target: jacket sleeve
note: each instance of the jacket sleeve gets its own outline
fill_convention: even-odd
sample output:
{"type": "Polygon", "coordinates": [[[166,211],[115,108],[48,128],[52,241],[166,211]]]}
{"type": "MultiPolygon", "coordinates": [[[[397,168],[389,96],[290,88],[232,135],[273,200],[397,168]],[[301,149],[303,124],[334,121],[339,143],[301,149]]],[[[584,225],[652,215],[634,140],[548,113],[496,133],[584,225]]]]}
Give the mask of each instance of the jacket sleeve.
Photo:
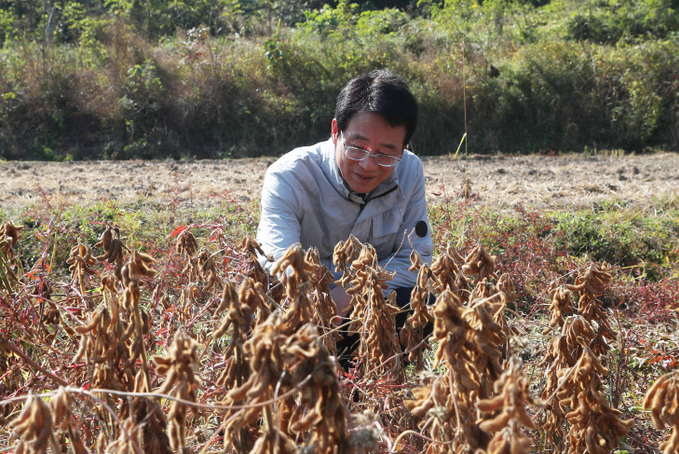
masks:
{"type": "Polygon", "coordinates": [[[380,261],[380,265],[389,271],[396,271],[396,275],[393,280],[388,282],[389,288],[412,287],[416,284],[417,272],[408,271],[411,252],[415,249],[425,263],[431,264],[433,255],[433,244],[428,217],[424,174],[421,161],[417,158],[413,167],[413,172],[406,176],[409,180],[404,187],[411,189],[405,193],[406,199],[406,209],[400,229],[400,234],[397,238],[393,253],[380,261]]]}
{"type": "Polygon", "coordinates": [[[300,241],[300,218],[299,205],[297,196],[298,192],[276,172],[267,172],[264,181],[261,200],[261,216],[257,231],[257,240],[266,254],[274,257],[274,262],[268,261],[266,257],[261,257],[260,262],[268,272],[273,265],[287,250],[290,246],[300,241]]]}

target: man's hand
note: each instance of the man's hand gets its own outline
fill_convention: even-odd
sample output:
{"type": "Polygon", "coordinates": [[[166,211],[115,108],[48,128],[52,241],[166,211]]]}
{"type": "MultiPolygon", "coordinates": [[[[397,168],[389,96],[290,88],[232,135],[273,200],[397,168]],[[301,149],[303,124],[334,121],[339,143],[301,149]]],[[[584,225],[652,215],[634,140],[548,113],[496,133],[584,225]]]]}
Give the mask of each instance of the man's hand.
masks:
{"type": "Polygon", "coordinates": [[[343,286],[338,285],[333,289],[331,290],[330,295],[336,306],[337,316],[344,317],[348,311],[349,305],[351,298],[346,292],[343,286]]]}

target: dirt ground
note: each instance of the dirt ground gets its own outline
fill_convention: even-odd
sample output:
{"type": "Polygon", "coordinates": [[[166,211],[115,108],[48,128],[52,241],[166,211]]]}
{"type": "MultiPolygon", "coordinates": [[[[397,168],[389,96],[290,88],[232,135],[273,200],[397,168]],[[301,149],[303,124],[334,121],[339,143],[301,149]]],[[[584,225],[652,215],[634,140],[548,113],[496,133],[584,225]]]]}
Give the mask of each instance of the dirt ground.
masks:
{"type": "MultiPolygon", "coordinates": [[[[507,206],[520,202],[543,209],[588,206],[604,201],[641,204],[653,197],[676,196],[679,192],[679,153],[658,153],[641,155],[623,154],[613,155],[507,156],[423,157],[429,203],[436,203],[451,197],[460,197],[465,180],[469,182],[469,192],[479,204],[507,206]]],[[[0,209],[12,210],[50,196],[51,203],[71,204],[114,199],[121,202],[150,198],[158,202],[209,203],[215,197],[232,197],[238,201],[258,200],[264,173],[273,158],[182,162],[107,161],[55,163],[47,162],[0,162],[0,209]]]]}

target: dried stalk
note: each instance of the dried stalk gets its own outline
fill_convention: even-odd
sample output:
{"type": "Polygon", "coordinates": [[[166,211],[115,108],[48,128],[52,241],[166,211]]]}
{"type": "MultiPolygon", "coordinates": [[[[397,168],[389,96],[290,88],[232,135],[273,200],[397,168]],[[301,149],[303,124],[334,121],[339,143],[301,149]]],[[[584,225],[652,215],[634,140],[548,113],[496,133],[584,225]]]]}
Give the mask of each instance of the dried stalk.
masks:
{"type": "Polygon", "coordinates": [[[434,279],[431,268],[421,262],[419,255],[415,250],[411,254],[411,264],[410,271],[418,271],[416,284],[411,293],[410,305],[412,313],[406,320],[404,325],[399,335],[400,343],[404,346],[407,353],[407,361],[415,363],[415,368],[419,371],[424,368],[424,362],[423,357],[425,351],[430,349],[429,344],[424,342],[424,329],[427,324],[435,322],[428,305],[430,293],[428,286],[429,281],[434,279]]]}
{"type": "Polygon", "coordinates": [[[69,264],[69,271],[71,271],[71,281],[78,283],[82,294],[86,294],[85,278],[89,275],[95,275],[96,271],[90,267],[97,263],[97,261],[92,255],[89,246],[82,244],[78,239],[78,245],[72,248],[69,254],[69,258],[65,261],[69,264]]]}
{"type": "Polygon", "coordinates": [[[611,350],[606,339],[614,339],[617,335],[612,329],[597,297],[601,295],[611,276],[605,268],[592,265],[579,273],[574,285],[550,286],[552,296],[550,328],[555,329],[562,325],[560,336],[553,340],[545,357],[538,366],[547,368],[547,383],[542,393],[549,413],[542,427],[547,441],[557,449],[566,449],[576,452],[604,453],[613,451],[618,445],[620,437],[626,435],[633,421],[620,419],[621,412],[609,406],[602,394],[602,376],[608,375],[608,369],[601,363],[599,356],[611,350]],[[570,292],[577,292],[579,296],[577,308],[573,308],[570,292]],[[564,314],[572,311],[577,313],[564,318],[564,314]]]}
{"type": "Polygon", "coordinates": [[[23,410],[19,416],[10,422],[10,425],[14,431],[20,438],[20,442],[15,452],[19,453],[30,452],[28,453],[41,454],[46,453],[50,442],[53,429],[53,419],[51,410],[48,404],[41,398],[34,396],[30,396],[26,402],[23,410]]]}
{"type": "Polygon", "coordinates": [[[520,360],[513,356],[510,367],[494,384],[495,397],[485,399],[480,399],[477,404],[477,408],[483,413],[492,413],[493,415],[490,419],[486,418],[480,423],[481,430],[494,435],[485,451],[489,454],[518,454],[530,452],[531,448],[531,440],[523,433],[522,428],[537,429],[526,410],[526,405],[540,405],[532,397],[529,390],[529,382],[526,380],[520,360]]]}
{"type": "Polygon", "coordinates": [[[645,395],[642,405],[644,409],[650,409],[653,425],[659,430],[664,430],[668,427],[672,427],[672,432],[668,439],[661,443],[660,448],[664,454],[671,454],[679,451],[679,371],[673,371],[662,376],[649,388],[645,395]]]}
{"type": "MultiPolygon", "coordinates": [[[[164,375],[166,379],[158,392],[162,394],[168,394],[183,400],[192,402],[196,402],[196,388],[202,383],[197,373],[198,363],[198,351],[196,342],[181,331],[177,331],[166,356],[155,355],[150,359],[156,366],[156,372],[160,375],[164,375]]],[[[180,453],[187,452],[186,441],[186,417],[187,409],[185,405],[177,401],[172,401],[168,414],[170,438],[171,446],[180,453]]]]}

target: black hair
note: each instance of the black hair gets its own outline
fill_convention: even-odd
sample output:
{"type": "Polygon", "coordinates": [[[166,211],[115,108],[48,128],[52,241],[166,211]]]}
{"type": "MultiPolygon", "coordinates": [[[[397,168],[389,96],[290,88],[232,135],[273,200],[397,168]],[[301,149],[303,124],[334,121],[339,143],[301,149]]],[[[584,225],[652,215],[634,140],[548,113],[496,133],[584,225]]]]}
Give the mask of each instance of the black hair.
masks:
{"type": "Polygon", "coordinates": [[[381,114],[391,126],[397,126],[404,125],[406,129],[404,147],[409,143],[416,129],[418,114],[418,105],[405,80],[401,77],[387,70],[376,70],[360,75],[350,80],[338,95],[335,112],[335,117],[339,131],[343,131],[355,115],[365,112],[371,112],[381,114]]]}

